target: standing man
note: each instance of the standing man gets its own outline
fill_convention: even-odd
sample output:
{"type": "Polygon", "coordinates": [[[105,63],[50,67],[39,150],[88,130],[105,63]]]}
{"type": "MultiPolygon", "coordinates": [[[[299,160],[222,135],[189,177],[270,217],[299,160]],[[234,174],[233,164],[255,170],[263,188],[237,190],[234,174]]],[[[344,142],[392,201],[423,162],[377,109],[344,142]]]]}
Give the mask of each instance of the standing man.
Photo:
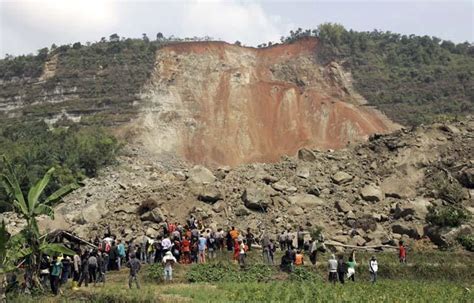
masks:
{"type": "Polygon", "coordinates": [[[336,284],[337,280],[338,280],[337,273],[338,262],[337,261],[334,254],[332,254],[331,257],[328,262],[328,267],[329,277],[328,275],[329,282],[331,282],[334,284],[336,284]]]}
{"type": "Polygon", "coordinates": [[[378,264],[376,259],[375,256],[372,256],[371,260],[369,262],[369,268],[371,280],[372,283],[376,283],[377,278],[378,264]]]}
{"type": "Polygon", "coordinates": [[[50,278],[51,288],[54,295],[57,295],[59,291],[60,278],[61,276],[63,266],[61,262],[58,258],[57,256],[53,256],[51,267],[51,271],[50,278]]]}
{"type": "Polygon", "coordinates": [[[130,269],[129,276],[129,287],[131,290],[132,286],[132,282],[135,281],[138,290],[140,287],[138,280],[138,274],[141,268],[141,265],[139,260],[138,260],[136,255],[133,255],[131,259],[128,263],[127,265],[130,269]]]}
{"type": "Polygon", "coordinates": [[[172,269],[173,265],[177,262],[176,258],[174,257],[170,251],[168,251],[165,255],[162,260],[162,262],[164,265],[164,280],[167,281],[172,281],[172,269]]]}
{"type": "Polygon", "coordinates": [[[79,281],[81,273],[80,271],[81,265],[81,259],[79,255],[80,253],[79,249],[74,255],[73,258],[73,281],[72,286],[73,290],[77,290],[78,281],[79,281]]]}
{"type": "Polygon", "coordinates": [[[302,226],[299,226],[299,228],[297,232],[297,246],[298,250],[304,251],[304,237],[305,233],[302,226]]]}
{"type": "Polygon", "coordinates": [[[251,233],[250,228],[247,228],[246,239],[247,244],[249,252],[251,249],[252,244],[254,241],[254,236],[252,232],[251,233]]]}

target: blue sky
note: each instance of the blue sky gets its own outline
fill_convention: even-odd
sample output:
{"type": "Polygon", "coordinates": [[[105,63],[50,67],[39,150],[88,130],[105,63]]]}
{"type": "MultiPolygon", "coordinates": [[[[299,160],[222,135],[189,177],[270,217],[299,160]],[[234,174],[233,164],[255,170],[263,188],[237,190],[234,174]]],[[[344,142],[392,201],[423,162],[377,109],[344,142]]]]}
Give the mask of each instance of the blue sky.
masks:
{"type": "Polygon", "coordinates": [[[150,38],[155,37],[157,32],[182,37],[209,36],[231,42],[239,40],[248,45],[256,45],[263,42],[278,41],[279,37],[298,27],[313,28],[324,22],[336,22],[355,30],[364,31],[378,29],[406,34],[429,35],[456,42],[474,41],[474,1],[386,1],[382,0],[366,1],[297,1],[199,0],[157,1],[65,0],[0,0],[0,55],[33,53],[42,47],[77,42],[96,41],[113,33],[128,37],[141,37],[142,33],[147,33],[150,38]]]}

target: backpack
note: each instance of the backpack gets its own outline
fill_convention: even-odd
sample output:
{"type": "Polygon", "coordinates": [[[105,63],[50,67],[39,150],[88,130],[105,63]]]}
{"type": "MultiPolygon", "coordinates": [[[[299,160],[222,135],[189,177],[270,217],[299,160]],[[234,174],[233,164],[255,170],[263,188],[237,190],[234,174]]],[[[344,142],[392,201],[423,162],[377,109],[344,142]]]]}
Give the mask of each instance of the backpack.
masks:
{"type": "Polygon", "coordinates": [[[111,248],[110,244],[107,242],[105,244],[105,252],[108,253],[110,252],[111,248]]]}

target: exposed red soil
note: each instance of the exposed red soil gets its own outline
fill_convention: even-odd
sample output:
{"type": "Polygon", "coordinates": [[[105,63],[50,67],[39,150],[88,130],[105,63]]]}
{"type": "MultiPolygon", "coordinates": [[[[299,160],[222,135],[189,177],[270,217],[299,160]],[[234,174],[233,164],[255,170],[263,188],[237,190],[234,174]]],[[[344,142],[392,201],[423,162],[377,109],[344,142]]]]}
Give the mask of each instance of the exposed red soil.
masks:
{"type": "Polygon", "coordinates": [[[213,166],[222,165],[234,166],[242,163],[259,162],[275,162],[283,155],[293,155],[302,147],[338,149],[346,146],[348,142],[364,140],[371,134],[392,131],[395,126],[384,116],[373,109],[352,104],[345,98],[333,97],[345,89],[323,79],[320,66],[315,59],[318,41],[309,37],[287,45],[279,45],[262,49],[241,47],[221,42],[205,42],[183,43],[166,46],[157,53],[157,65],[161,68],[151,81],[164,83],[191,116],[182,118],[196,120],[196,126],[191,129],[182,123],[178,132],[179,140],[178,152],[189,161],[213,166]],[[277,65],[287,65],[290,74],[307,73],[303,86],[292,79],[277,78],[274,73],[277,65]],[[311,62],[302,67],[298,65],[297,59],[306,58],[311,62]]]}

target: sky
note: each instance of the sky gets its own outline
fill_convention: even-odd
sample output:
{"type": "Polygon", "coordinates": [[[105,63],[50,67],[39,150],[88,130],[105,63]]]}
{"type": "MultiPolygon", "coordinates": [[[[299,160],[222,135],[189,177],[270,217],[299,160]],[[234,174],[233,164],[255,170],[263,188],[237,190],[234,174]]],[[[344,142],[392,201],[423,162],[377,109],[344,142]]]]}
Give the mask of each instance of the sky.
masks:
{"type": "Polygon", "coordinates": [[[384,0],[361,1],[353,0],[314,1],[268,0],[257,1],[243,0],[123,0],[119,1],[103,0],[0,0],[0,57],[10,54],[15,55],[34,53],[40,48],[77,42],[97,41],[114,33],[122,37],[139,38],[144,32],[153,40],[160,31],[166,36],[172,35],[179,37],[208,36],[230,42],[238,40],[245,44],[254,46],[269,41],[277,42],[281,37],[298,28],[316,28],[320,23],[331,22],[340,23],[348,29],[360,31],[370,31],[375,29],[406,34],[429,35],[456,42],[474,42],[474,0],[468,0],[395,0],[390,1],[384,0]]]}

